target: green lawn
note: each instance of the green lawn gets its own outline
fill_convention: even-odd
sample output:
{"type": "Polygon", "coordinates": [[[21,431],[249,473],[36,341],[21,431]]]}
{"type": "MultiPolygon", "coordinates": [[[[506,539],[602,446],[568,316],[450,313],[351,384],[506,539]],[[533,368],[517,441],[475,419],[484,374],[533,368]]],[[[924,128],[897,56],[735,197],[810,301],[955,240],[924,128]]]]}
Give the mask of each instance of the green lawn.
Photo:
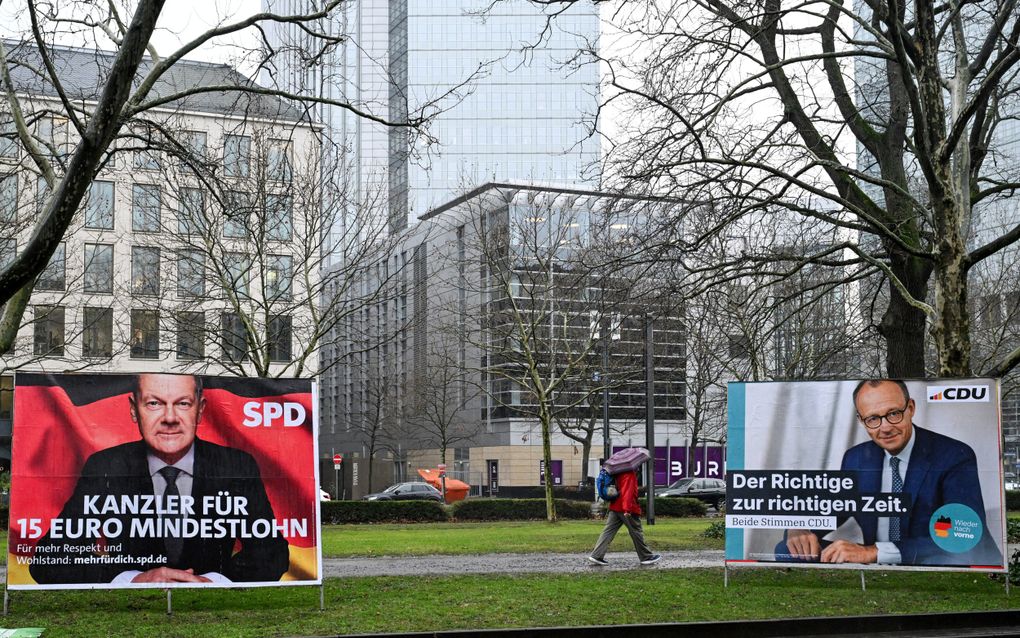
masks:
{"type": "Polygon", "coordinates": [[[326,583],[326,612],[319,613],[316,587],[173,592],[175,615],[167,619],[163,591],[13,592],[10,616],[2,623],[7,627],[46,626],[46,638],[65,636],[264,637],[471,628],[592,625],[611,621],[615,623],[673,622],[828,615],[886,614],[1020,608],[1020,595],[1006,596],[1002,584],[983,575],[951,573],[869,573],[867,592],[860,591],[858,571],[751,569],[731,571],[730,588],[723,588],[722,569],[674,570],[648,569],[623,572],[597,572],[575,575],[481,576],[333,579],[326,583]],[[613,612],[593,600],[593,591],[612,592],[613,612]]]}
{"type": "MultiPolygon", "coordinates": [[[[447,523],[394,525],[346,525],[325,527],[323,533],[323,556],[330,557],[502,553],[553,552],[587,552],[594,546],[603,525],[603,521],[564,521],[553,524],[533,522],[447,523]]],[[[709,540],[700,535],[710,524],[712,519],[662,519],[657,520],[655,525],[645,525],[646,538],[654,550],[661,551],[692,549],[723,549],[723,539],[709,540]]],[[[629,551],[632,547],[629,537],[624,529],[617,536],[612,547],[613,551],[629,551]]]]}

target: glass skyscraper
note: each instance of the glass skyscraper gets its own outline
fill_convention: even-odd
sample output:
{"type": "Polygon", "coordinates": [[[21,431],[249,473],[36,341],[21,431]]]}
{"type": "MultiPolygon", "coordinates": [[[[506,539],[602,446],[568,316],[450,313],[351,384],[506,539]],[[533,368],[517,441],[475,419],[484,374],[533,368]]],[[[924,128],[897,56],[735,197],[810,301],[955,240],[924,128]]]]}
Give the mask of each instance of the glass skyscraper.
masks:
{"type": "MultiPolygon", "coordinates": [[[[285,24],[270,34],[272,45],[283,52],[271,79],[287,90],[342,99],[392,121],[408,116],[438,114],[428,127],[428,136],[410,137],[406,129],[390,127],[356,116],[338,107],[324,107],[316,114],[329,128],[361,204],[376,206],[388,218],[390,230],[401,230],[423,213],[471,187],[493,180],[594,185],[598,180],[598,141],[586,129],[598,108],[599,69],[596,63],[578,64],[578,52],[599,46],[598,9],[584,2],[551,19],[541,6],[522,0],[509,0],[493,5],[483,0],[355,0],[322,27],[325,32],[346,36],[342,43],[310,64],[302,51],[303,32],[285,24]]],[[[311,0],[263,0],[264,7],[281,13],[307,10],[311,0]]]]}

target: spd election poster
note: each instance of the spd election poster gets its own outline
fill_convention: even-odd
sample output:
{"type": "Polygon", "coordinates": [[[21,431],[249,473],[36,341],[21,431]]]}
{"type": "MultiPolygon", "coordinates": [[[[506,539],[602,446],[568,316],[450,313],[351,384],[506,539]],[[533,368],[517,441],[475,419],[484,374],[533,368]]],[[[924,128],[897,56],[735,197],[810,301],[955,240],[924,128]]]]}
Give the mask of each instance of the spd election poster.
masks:
{"type": "Polygon", "coordinates": [[[1005,571],[1005,520],[998,380],[992,379],[936,379],[932,380],[891,380],[731,383],[729,387],[726,564],[791,565],[861,568],[1005,571]]]}
{"type": "Polygon", "coordinates": [[[311,380],[238,378],[166,374],[113,375],[17,373],[15,381],[8,573],[9,589],[193,587],[321,584],[315,385],[311,380]]]}

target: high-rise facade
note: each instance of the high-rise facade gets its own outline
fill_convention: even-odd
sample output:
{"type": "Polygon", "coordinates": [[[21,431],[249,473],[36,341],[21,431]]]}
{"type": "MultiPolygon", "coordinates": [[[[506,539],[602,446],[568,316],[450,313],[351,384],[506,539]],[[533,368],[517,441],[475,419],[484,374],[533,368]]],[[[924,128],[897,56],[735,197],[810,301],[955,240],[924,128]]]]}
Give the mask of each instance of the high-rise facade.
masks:
{"type": "MultiPolygon", "coordinates": [[[[282,25],[269,35],[273,46],[283,54],[262,79],[291,91],[339,100],[390,122],[433,116],[424,135],[361,117],[341,107],[324,105],[318,119],[328,125],[341,168],[348,173],[358,206],[375,207],[379,215],[386,215],[391,230],[400,230],[432,208],[483,182],[509,180],[569,184],[597,182],[598,141],[586,127],[598,108],[598,64],[579,64],[578,52],[598,47],[599,15],[593,4],[581,3],[554,18],[532,2],[516,0],[491,4],[480,0],[354,0],[321,24],[322,30],[344,38],[321,56],[309,51],[306,35],[294,26],[282,25]]],[[[309,0],[263,0],[264,7],[283,14],[308,10],[309,0]]]]}

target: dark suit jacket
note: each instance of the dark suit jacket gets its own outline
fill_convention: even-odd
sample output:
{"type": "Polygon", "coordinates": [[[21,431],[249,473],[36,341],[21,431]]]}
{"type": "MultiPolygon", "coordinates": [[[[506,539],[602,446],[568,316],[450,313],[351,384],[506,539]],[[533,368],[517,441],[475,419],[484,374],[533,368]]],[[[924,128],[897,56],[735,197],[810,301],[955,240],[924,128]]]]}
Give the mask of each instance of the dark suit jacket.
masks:
{"type": "MultiPolygon", "coordinates": [[[[218,572],[233,581],[277,581],[289,567],[288,543],[283,537],[251,538],[185,538],[181,558],[175,563],[165,563],[166,550],[164,538],[130,538],[130,520],[137,517],[131,514],[98,516],[98,518],[119,518],[125,529],[119,537],[105,540],[108,547],[122,546],[119,551],[108,550],[107,555],[124,557],[125,562],[115,563],[74,564],[74,553],[64,551],[65,544],[80,547],[98,542],[98,538],[52,539],[48,533],[36,546],[59,545],[62,551],[36,555],[59,558],[70,555],[70,564],[31,564],[30,573],[39,584],[109,582],[121,572],[132,570],[144,571],[164,565],[181,569],[193,568],[196,574],[218,572]],[[136,559],[150,556],[162,557],[162,562],[145,564],[136,559]],[[235,542],[240,542],[240,550],[234,554],[235,542]]],[[[243,518],[250,522],[256,519],[275,519],[255,459],[243,451],[206,442],[196,438],[192,493],[196,518],[243,518]],[[202,506],[204,496],[217,496],[221,491],[247,498],[247,515],[221,517],[214,512],[203,517],[202,506]]],[[[73,494],[64,507],[59,517],[72,520],[84,518],[84,496],[100,495],[99,504],[108,495],[152,495],[154,490],[147,462],[147,449],[143,441],[135,441],[96,452],[86,460],[73,494]]]]}
{"type": "MultiPolygon", "coordinates": [[[[911,495],[912,502],[909,514],[902,516],[900,525],[902,540],[895,543],[901,554],[901,565],[1002,565],[1002,555],[988,532],[975,455],[970,446],[960,441],[913,425],[914,445],[904,481],[903,491],[911,495]],[[939,548],[931,537],[929,526],[931,517],[938,508],[949,503],[960,503],[973,509],[980,517],[984,533],[977,546],[968,552],[950,553],[939,548]]],[[[841,470],[856,472],[859,492],[865,494],[881,492],[882,473],[885,460],[885,451],[871,440],[848,449],[842,459],[841,470]]],[[[853,515],[863,532],[863,545],[875,545],[879,514],[858,512],[853,515]]],[[[789,556],[785,540],[779,543],[775,550],[777,557],[789,556]]],[[[815,534],[820,538],[828,532],[819,530],[815,534]]],[[[841,517],[837,520],[841,524],[850,517],[841,517]]]]}

